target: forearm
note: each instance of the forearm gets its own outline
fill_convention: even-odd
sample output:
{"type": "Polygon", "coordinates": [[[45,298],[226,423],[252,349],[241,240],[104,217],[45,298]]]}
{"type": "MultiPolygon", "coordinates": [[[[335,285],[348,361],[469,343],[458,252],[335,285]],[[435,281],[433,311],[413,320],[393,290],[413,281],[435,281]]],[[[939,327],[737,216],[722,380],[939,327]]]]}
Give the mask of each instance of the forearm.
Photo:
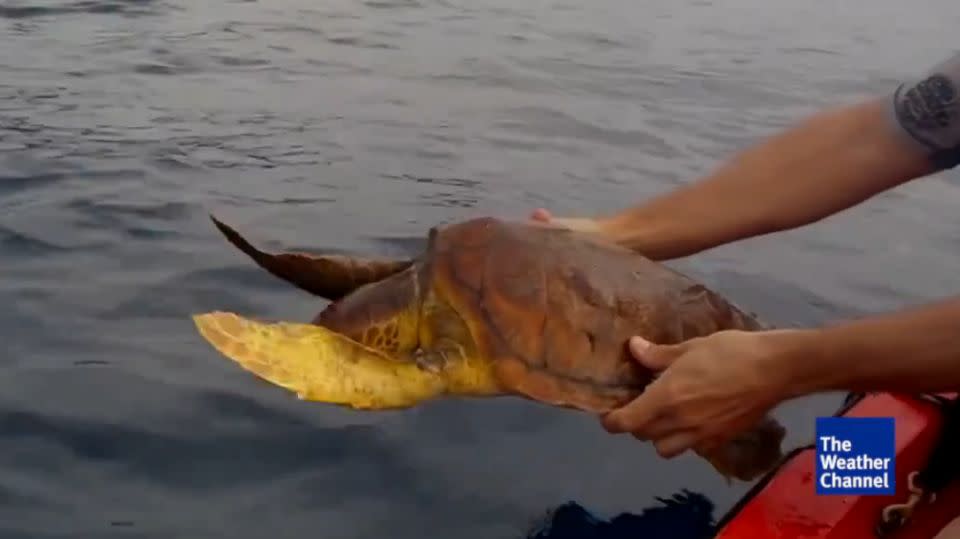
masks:
{"type": "Polygon", "coordinates": [[[889,314],[838,324],[815,330],[801,330],[770,333],[771,340],[779,339],[784,353],[777,354],[779,364],[775,369],[785,382],[785,393],[791,397],[832,390],[860,391],[922,392],[960,391],[960,299],[949,300],[889,314]]]}
{"type": "Polygon", "coordinates": [[[705,179],[636,207],[597,221],[602,232],[618,242],[658,260],[687,256],[728,242],[809,224],[856,204],[882,191],[934,171],[925,155],[896,132],[891,123],[886,100],[873,101],[819,113],[790,129],[743,152],[705,179]]]}

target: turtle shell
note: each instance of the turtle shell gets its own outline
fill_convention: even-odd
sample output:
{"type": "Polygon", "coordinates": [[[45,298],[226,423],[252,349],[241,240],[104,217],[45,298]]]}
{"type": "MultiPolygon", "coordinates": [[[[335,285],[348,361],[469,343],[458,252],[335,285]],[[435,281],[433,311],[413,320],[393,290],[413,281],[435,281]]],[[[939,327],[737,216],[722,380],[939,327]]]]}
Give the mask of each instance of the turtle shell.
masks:
{"type": "Polygon", "coordinates": [[[542,402],[599,413],[613,409],[634,398],[654,376],[628,355],[627,340],[635,334],[659,344],[671,344],[726,329],[762,330],[761,323],[698,282],[630,250],[581,233],[553,227],[483,218],[431,229],[425,260],[431,287],[466,321],[481,355],[491,361],[502,388],[542,402]]]}

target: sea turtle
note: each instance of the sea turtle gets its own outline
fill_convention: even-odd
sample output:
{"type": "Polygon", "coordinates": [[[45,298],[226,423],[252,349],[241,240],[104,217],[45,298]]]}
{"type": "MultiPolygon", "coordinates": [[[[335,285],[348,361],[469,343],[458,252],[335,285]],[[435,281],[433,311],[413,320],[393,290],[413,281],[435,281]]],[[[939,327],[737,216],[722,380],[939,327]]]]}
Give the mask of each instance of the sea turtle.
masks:
{"type": "MultiPolygon", "coordinates": [[[[299,398],[365,409],[398,409],[444,395],[481,397],[515,395],[552,405],[596,413],[606,412],[637,396],[655,376],[629,357],[625,342],[636,333],[658,343],[673,343],[727,329],[762,330],[762,323],[698,282],[630,250],[587,234],[535,223],[507,221],[486,217],[430,228],[424,252],[409,260],[286,253],[272,254],[257,249],[232,228],[210,216],[229,241],[267,271],[307,291],[332,301],[311,323],[261,323],[228,312],[213,312],[193,316],[200,333],[218,351],[263,379],[297,393],[299,398]]],[[[727,479],[752,480],[772,467],[782,458],[781,443],[786,430],[775,420],[767,416],[749,431],[702,455],[727,479]]]]}

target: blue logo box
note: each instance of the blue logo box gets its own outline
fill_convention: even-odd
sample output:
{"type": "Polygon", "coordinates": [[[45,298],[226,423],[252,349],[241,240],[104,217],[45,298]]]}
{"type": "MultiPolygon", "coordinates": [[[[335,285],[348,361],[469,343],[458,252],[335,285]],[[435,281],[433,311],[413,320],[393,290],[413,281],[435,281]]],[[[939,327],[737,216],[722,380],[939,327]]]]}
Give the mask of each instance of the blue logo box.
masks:
{"type": "Polygon", "coordinates": [[[816,422],[816,494],[821,495],[892,495],[895,491],[895,425],[893,417],[817,417],[816,422]]]}

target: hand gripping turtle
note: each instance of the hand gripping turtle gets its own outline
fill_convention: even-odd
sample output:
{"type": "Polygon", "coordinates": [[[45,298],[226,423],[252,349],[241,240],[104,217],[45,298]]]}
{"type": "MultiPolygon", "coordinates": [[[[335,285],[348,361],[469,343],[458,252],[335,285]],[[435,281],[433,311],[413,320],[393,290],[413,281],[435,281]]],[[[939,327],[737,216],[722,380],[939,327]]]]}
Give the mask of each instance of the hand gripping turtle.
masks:
{"type": "MultiPolygon", "coordinates": [[[[440,396],[485,397],[516,395],[551,405],[595,413],[610,411],[636,397],[655,376],[630,357],[626,342],[633,334],[667,345],[726,329],[763,330],[761,323],[700,283],[631,251],[584,233],[532,223],[480,218],[430,229],[425,250],[413,260],[397,260],[294,253],[270,254],[257,249],[232,228],[211,217],[225,237],[266,271],[331,302],[311,323],[261,323],[232,313],[214,312],[193,316],[200,333],[218,351],[261,378],[296,393],[302,399],[371,410],[405,408],[440,396]]],[[[751,480],[772,468],[782,457],[781,444],[786,430],[768,416],[750,430],[702,456],[727,479],[751,480]]]]}

